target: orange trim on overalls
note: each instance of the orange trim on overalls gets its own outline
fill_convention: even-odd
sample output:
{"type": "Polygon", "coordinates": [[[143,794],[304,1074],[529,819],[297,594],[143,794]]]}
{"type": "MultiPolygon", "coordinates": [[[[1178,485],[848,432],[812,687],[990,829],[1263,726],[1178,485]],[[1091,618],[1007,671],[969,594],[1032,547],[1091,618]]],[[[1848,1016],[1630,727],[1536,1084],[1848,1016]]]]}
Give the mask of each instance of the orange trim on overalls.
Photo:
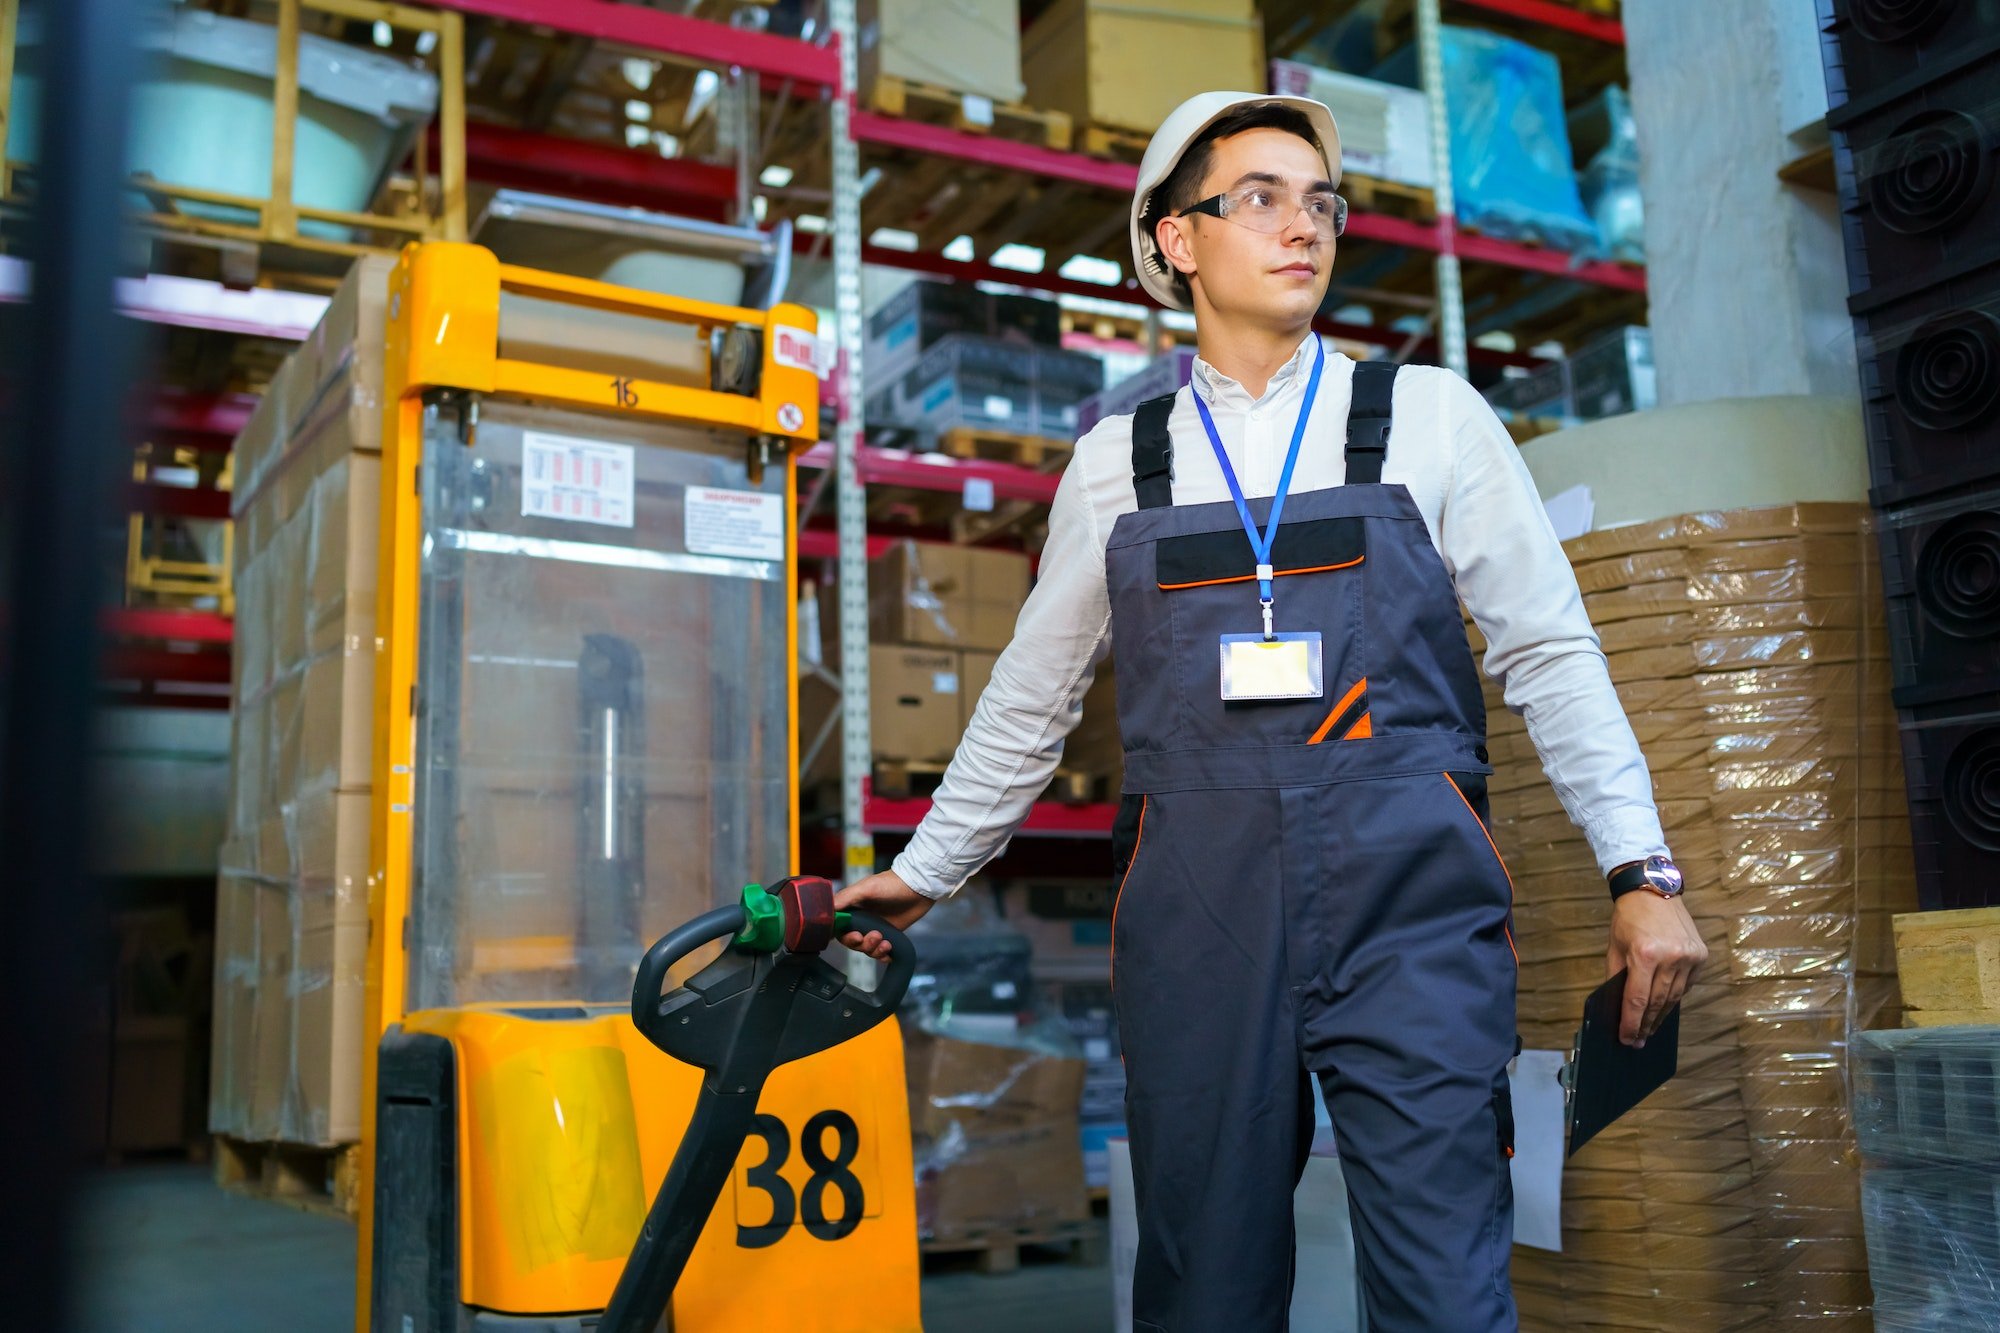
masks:
{"type": "Polygon", "coordinates": [[[1360,719],[1353,726],[1341,739],[1346,740],[1372,739],[1372,712],[1364,712],[1360,719]]]}
{"type": "MultiPolygon", "coordinates": [[[[1488,829],[1450,773],[1444,772],[1445,778],[1480,828],[1502,869],[1510,888],[1510,911],[1515,892],[1511,875],[1488,829]]],[[[1519,962],[1518,950],[1512,938],[1510,927],[1503,927],[1518,968],[1519,962]]]]}
{"type": "Polygon", "coordinates": [[[1361,677],[1337,702],[1315,732],[1309,738],[1308,744],[1319,744],[1325,739],[1335,722],[1346,710],[1367,688],[1367,677],[1361,677]]]}
{"type": "Polygon", "coordinates": [[[1143,841],[1144,824],[1150,798],[1148,794],[1142,796],[1142,805],[1136,831],[1133,851],[1116,892],[1111,923],[1111,942],[1109,974],[1115,981],[1116,937],[1116,927],[1119,909],[1122,905],[1125,886],[1137,861],[1143,841]]]}
{"type": "MultiPolygon", "coordinates": [[[[1257,576],[1254,574],[1175,584],[1158,583],[1159,590],[1170,591],[1255,581],[1257,576]]],[[[1319,572],[1327,572],[1350,568],[1364,563],[1365,555],[1349,561],[1331,565],[1305,568],[1274,570],[1274,577],[1319,572]]]]}

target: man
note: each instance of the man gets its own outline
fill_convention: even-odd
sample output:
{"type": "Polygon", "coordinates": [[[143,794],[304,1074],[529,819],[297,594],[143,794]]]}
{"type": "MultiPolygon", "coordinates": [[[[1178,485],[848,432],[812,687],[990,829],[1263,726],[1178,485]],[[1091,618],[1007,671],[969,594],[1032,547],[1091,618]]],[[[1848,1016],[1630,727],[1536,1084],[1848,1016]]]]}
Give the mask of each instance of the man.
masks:
{"type": "MultiPolygon", "coordinates": [[[[1489,642],[1486,664],[1522,714],[1555,788],[1613,882],[1609,971],[1630,968],[1622,1037],[1638,1044],[1681,996],[1706,955],[1665,848],[1647,772],[1568,566],[1514,445],[1476,392],[1447,370],[1348,361],[1311,334],[1343,221],[1337,129],[1326,106],[1301,98],[1211,92],[1178,107],[1148,146],[1133,207],[1134,257],[1149,293],[1196,315],[1199,354],[1188,389],[1101,423],[1079,442],[1054,502],[1040,576],[926,819],[892,869],[852,884],[839,898],[907,926],[999,852],[1052,772],[1096,663],[1114,641],[1127,792],[1113,852],[1121,879],[1113,926],[1113,983],[1124,1054],[1140,1236],[1134,1283],[1135,1328],[1176,1333],[1284,1329],[1292,1280],[1292,1199],[1312,1130],[1308,1073],[1320,1077],[1344,1164],[1370,1328],[1472,1333],[1516,1327],[1510,1284],[1512,1117],[1504,1068],[1517,1050],[1510,882],[1486,830],[1484,708],[1459,612],[1461,597],[1489,642]]],[[[847,942],[883,957],[879,934],[847,942]]]]}

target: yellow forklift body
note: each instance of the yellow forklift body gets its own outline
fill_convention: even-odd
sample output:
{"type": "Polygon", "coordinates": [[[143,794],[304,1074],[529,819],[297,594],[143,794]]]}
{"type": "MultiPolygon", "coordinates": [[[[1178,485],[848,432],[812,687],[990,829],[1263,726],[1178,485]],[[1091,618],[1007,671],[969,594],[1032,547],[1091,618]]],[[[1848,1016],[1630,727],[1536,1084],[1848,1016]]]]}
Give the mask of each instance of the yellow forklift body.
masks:
{"type": "MultiPolygon", "coordinates": [[[[798,862],[794,455],[817,439],[816,316],[795,304],[752,311],[505,266],[481,246],[434,241],[407,247],[391,277],[385,372],[385,413],[362,1104],[357,1328],[370,1328],[376,1194],[378,1045],[391,1028],[448,1039],[455,1064],[459,1301],[501,1315],[575,1316],[603,1308],[685,1127],[702,1074],[653,1048],[609,994],[572,995],[559,980],[533,995],[521,990],[596,965],[586,925],[551,935],[544,912],[516,931],[483,920],[454,939],[442,1004],[431,958],[439,923],[420,919],[416,841],[426,770],[419,716],[422,635],[440,633],[422,605],[436,540],[511,542],[531,556],[536,589],[596,587],[577,560],[610,559],[603,579],[636,578],[629,568],[711,571],[680,550],[549,540],[467,525],[432,533],[424,510],[445,450],[473,446],[466,422],[509,443],[553,427],[614,440],[638,461],[637,512],[684,485],[682,473],[644,472],[663,425],[686,429],[678,441],[737,459],[720,481],[783,497],[782,566],[707,583],[786,597],[782,619],[764,599],[733,671],[772,682],[753,709],[765,770],[783,748],[784,788],[746,817],[765,832],[738,842],[790,860],[762,872],[774,880],[798,862]],[[704,350],[730,330],[753,329],[762,358],[749,393],[589,369],[587,353],[560,365],[507,355],[506,301],[691,327],[704,350]],[[459,441],[437,435],[441,405],[458,414],[459,441]]],[[[900,1032],[886,1023],[856,1039],[773,1072],[760,1103],[760,1121],[672,1299],[675,1333],[719,1333],[780,1326],[806,1333],[892,1333],[920,1329],[913,1173],[900,1032]]],[[[459,886],[432,915],[486,910],[476,891],[459,886]]],[[[605,739],[604,842],[611,851],[611,740],[605,739]]],[[[648,692],[676,674],[672,659],[641,668],[648,692]]],[[[484,834],[476,853],[505,866],[505,846],[484,834]]],[[[655,734],[677,738],[685,714],[658,720],[655,734]]],[[[462,809],[447,805],[434,822],[470,827],[462,809]]],[[[714,883],[717,907],[742,884],[714,883]]],[[[639,795],[646,830],[656,817],[639,795]]],[[[694,671],[722,669],[697,656],[694,671]]]]}
{"type": "MultiPolygon", "coordinates": [[[[701,1074],[653,1048],[621,1010],[583,1018],[536,1018],[484,1006],[415,1012],[403,1027],[451,1039],[455,1050],[459,1139],[465,1159],[479,1164],[457,1178],[462,1299],[477,1308],[522,1315],[604,1308],[692,1110],[701,1074]]],[[[673,1297],[673,1328],[679,1333],[784,1327],[797,1333],[914,1333],[921,1328],[914,1192],[900,1030],[887,1022],[830,1051],[777,1068],[760,1098],[760,1132],[751,1138],[673,1297]],[[842,1220],[843,1191],[859,1188],[859,1221],[842,1220]],[[853,1301],[845,1274],[866,1274],[867,1296],[853,1301]],[[828,1218],[816,1228],[797,1219],[828,1218]],[[836,1240],[821,1237],[849,1225],[836,1240]]]]}

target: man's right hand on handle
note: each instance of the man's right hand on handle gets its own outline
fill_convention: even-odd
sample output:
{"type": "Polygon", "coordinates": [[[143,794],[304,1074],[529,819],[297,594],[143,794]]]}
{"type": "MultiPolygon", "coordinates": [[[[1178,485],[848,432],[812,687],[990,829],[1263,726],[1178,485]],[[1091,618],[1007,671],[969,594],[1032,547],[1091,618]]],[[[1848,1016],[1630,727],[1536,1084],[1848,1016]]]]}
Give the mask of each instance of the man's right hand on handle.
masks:
{"type": "MultiPolygon", "coordinates": [[[[934,901],[911,888],[893,871],[882,871],[864,878],[836,892],[836,910],[863,910],[880,917],[898,930],[906,930],[930,909],[934,901]]],[[[890,957],[891,947],[879,932],[849,931],[840,938],[843,945],[881,961],[890,957]]]]}

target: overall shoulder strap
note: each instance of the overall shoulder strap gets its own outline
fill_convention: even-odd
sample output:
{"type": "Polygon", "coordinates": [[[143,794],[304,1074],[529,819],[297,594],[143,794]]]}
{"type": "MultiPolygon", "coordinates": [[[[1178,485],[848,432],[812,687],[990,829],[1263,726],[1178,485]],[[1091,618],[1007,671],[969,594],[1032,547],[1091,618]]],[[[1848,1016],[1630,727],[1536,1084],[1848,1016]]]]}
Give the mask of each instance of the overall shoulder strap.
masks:
{"type": "Polygon", "coordinates": [[[1141,402],[1134,413],[1132,455],[1134,485],[1138,508],[1142,510],[1172,506],[1171,482],[1173,453],[1168,424],[1177,394],[1170,393],[1141,402]]]}
{"type": "Polygon", "coordinates": [[[1399,365],[1388,361],[1356,362],[1354,369],[1346,448],[1346,484],[1376,484],[1380,482],[1392,423],[1393,386],[1399,365]]]}

